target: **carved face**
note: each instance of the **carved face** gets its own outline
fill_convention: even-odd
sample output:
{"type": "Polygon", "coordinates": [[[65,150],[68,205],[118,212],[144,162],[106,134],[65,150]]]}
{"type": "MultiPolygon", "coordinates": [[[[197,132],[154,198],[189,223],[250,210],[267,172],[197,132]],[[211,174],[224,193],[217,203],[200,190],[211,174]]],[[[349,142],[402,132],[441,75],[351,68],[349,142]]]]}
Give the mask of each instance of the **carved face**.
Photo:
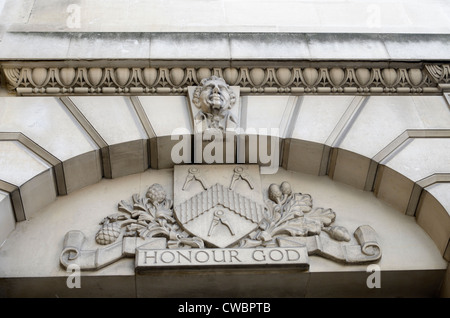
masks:
{"type": "Polygon", "coordinates": [[[213,76],[211,77],[203,80],[202,79],[201,86],[195,90],[193,101],[196,106],[206,113],[211,113],[216,114],[225,109],[229,109],[234,106],[235,100],[235,96],[232,91],[223,79],[213,76]]]}

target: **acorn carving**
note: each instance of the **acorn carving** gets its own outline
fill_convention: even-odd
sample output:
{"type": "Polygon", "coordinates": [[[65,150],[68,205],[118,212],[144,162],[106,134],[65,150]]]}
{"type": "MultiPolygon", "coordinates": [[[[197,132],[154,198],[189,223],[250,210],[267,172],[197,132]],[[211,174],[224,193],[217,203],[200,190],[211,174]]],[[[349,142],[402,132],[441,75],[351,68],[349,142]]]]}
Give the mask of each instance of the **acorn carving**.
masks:
{"type": "Polygon", "coordinates": [[[269,198],[270,199],[280,205],[284,204],[292,193],[291,185],[286,181],[285,181],[280,184],[282,185],[272,184],[270,185],[268,190],[268,194],[269,198]]]}
{"type": "Polygon", "coordinates": [[[268,194],[269,198],[273,201],[279,204],[280,204],[283,196],[283,194],[280,188],[281,187],[276,184],[271,184],[269,187],[268,194]]]}
{"type": "Polygon", "coordinates": [[[290,184],[286,181],[285,181],[281,183],[280,188],[283,194],[287,196],[291,195],[292,193],[292,189],[290,184]]]}
{"type": "Polygon", "coordinates": [[[324,227],[323,230],[327,233],[328,233],[330,237],[338,241],[346,241],[346,242],[350,241],[350,235],[345,227],[339,226],[332,226],[330,227],[324,227]]]}

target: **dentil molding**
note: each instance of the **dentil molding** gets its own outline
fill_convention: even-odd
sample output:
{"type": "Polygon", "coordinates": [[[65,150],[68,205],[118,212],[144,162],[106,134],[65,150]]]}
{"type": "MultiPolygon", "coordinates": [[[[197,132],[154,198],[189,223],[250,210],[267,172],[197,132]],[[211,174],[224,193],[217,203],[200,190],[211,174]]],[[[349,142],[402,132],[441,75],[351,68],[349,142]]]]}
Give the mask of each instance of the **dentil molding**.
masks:
{"type": "Polygon", "coordinates": [[[371,67],[370,63],[353,66],[322,67],[318,62],[316,67],[310,63],[308,67],[198,67],[116,67],[39,67],[3,65],[1,70],[8,90],[20,96],[33,95],[172,95],[186,95],[190,86],[198,86],[202,80],[214,75],[225,80],[228,85],[240,87],[241,94],[385,94],[437,94],[450,87],[450,64],[423,64],[423,66],[399,67],[371,67]]]}

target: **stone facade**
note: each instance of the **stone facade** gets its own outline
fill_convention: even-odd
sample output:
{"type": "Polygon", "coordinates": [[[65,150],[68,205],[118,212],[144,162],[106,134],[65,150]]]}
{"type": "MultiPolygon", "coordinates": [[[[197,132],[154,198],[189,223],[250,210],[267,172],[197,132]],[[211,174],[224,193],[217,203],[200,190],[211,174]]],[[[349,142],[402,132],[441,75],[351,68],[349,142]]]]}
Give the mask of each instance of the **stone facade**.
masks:
{"type": "MultiPolygon", "coordinates": [[[[284,297],[449,297],[450,212],[450,110],[449,25],[441,20],[431,26],[423,16],[414,27],[391,20],[374,2],[369,21],[381,22],[369,28],[365,22],[329,17],[315,6],[299,2],[291,6],[332,19],[317,26],[313,20],[305,20],[303,28],[266,15],[267,1],[256,10],[275,25],[268,29],[251,18],[243,25],[233,1],[222,0],[223,11],[215,12],[220,25],[192,20],[185,31],[173,20],[168,24],[150,23],[131,8],[128,12],[136,19],[128,25],[124,16],[112,24],[93,18],[105,4],[93,9],[90,4],[54,2],[53,12],[63,12],[65,19],[47,20],[43,1],[0,1],[0,138],[0,297],[171,297],[284,297]],[[80,288],[67,288],[73,264],[82,268],[80,288]],[[381,288],[369,288],[368,277],[373,269],[381,271],[381,288]]],[[[420,4],[409,11],[398,7],[398,17],[413,21],[420,4]]],[[[447,3],[433,3],[440,15],[449,12],[447,3]]],[[[360,5],[354,0],[351,9],[343,10],[344,17],[360,5]]],[[[283,11],[285,18],[292,17],[293,8],[283,11]]]]}

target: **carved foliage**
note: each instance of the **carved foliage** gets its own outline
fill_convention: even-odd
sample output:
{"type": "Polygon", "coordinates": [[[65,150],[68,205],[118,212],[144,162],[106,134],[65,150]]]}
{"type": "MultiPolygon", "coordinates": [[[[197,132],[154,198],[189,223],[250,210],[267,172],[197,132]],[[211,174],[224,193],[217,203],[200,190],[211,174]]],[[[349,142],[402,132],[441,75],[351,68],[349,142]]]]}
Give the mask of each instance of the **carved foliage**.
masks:
{"type": "Polygon", "coordinates": [[[122,200],[118,205],[118,210],[122,213],[116,213],[108,216],[100,223],[102,226],[96,236],[96,242],[103,245],[112,243],[118,238],[120,234],[127,237],[132,236],[140,237],[143,239],[153,237],[164,237],[168,239],[168,248],[187,247],[196,247],[200,248],[204,247],[203,241],[197,237],[190,238],[188,234],[181,230],[173,216],[173,201],[166,197],[166,193],[162,186],[158,184],[153,184],[148,190],[145,197],[134,194],[131,201],[126,201],[122,200]]]}
{"type": "Polygon", "coordinates": [[[283,182],[280,186],[276,184],[269,185],[269,198],[266,202],[268,208],[268,212],[266,218],[261,223],[258,230],[254,232],[240,242],[240,247],[253,246],[277,246],[276,239],[279,237],[292,236],[290,237],[298,236],[303,237],[316,235],[320,235],[321,231],[326,232],[333,239],[337,241],[350,241],[350,235],[346,228],[339,226],[331,226],[336,218],[336,214],[332,209],[318,208],[313,209],[312,197],[309,194],[293,193],[288,182],[283,182]]]}
{"type": "MultiPolygon", "coordinates": [[[[239,242],[239,247],[272,246],[277,246],[276,240],[280,237],[304,237],[318,235],[323,231],[336,241],[350,241],[350,235],[346,228],[332,225],[336,218],[336,214],[332,209],[318,208],[313,208],[313,200],[309,194],[293,193],[288,182],[284,182],[280,185],[272,184],[269,188],[265,216],[259,223],[260,228],[239,242]]],[[[173,202],[168,198],[162,186],[154,183],[148,190],[145,196],[134,194],[131,201],[120,201],[118,208],[119,213],[112,214],[103,219],[99,230],[96,236],[96,242],[104,246],[115,242],[121,235],[127,237],[139,237],[143,239],[154,237],[164,237],[168,239],[168,248],[191,247],[204,248],[203,239],[196,237],[192,237],[181,229],[173,215],[173,202]]]]}

